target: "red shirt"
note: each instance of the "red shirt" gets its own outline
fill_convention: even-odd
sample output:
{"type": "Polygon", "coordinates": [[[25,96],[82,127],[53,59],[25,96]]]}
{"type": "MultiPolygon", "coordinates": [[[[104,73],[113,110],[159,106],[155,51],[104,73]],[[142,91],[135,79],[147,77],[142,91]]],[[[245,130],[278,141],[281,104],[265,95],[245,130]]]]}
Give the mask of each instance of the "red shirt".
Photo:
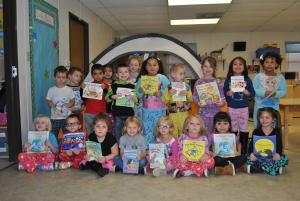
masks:
{"type": "Polygon", "coordinates": [[[108,84],[102,81],[100,82],[94,82],[96,81],[92,82],[95,83],[104,84],[105,86],[105,90],[104,88],[102,98],[101,100],[93,99],[86,99],[85,104],[86,104],[86,108],[85,113],[94,114],[98,114],[100,112],[106,112],[106,105],[105,96],[108,90],[109,86],[108,84]]]}

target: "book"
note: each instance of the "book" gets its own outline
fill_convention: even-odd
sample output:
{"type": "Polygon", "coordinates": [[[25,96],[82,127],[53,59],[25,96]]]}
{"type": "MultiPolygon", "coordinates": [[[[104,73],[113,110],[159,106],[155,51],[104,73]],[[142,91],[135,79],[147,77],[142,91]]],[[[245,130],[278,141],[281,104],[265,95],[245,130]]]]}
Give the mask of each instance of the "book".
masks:
{"type": "Polygon", "coordinates": [[[149,95],[156,93],[158,91],[159,77],[157,76],[141,76],[141,87],[143,90],[145,94],[151,94],[149,95]]]}
{"type": "Polygon", "coordinates": [[[80,132],[78,133],[72,133],[64,134],[63,137],[62,141],[61,150],[77,150],[84,151],[85,149],[85,136],[84,132],[80,132]]]}
{"type": "Polygon", "coordinates": [[[139,164],[139,160],[136,159],[138,155],[138,151],[136,150],[124,150],[124,154],[123,167],[123,173],[136,174],[138,174],[139,164]]]}
{"type": "Polygon", "coordinates": [[[133,108],[134,106],[134,102],[130,99],[133,95],[134,97],[133,89],[125,88],[118,87],[116,92],[119,97],[116,100],[116,106],[131,107],[133,108]]]}
{"type": "Polygon", "coordinates": [[[244,91],[246,86],[245,83],[244,76],[231,76],[231,78],[230,87],[231,91],[236,92],[242,92],[244,91]]]}
{"type": "Polygon", "coordinates": [[[176,90],[176,95],[175,93],[172,97],[172,99],[174,102],[179,101],[187,101],[186,96],[181,96],[179,95],[181,91],[186,90],[186,86],[184,82],[171,82],[171,88],[176,90]]]}
{"type": "Polygon", "coordinates": [[[198,85],[196,87],[198,93],[200,104],[204,106],[210,103],[217,103],[221,102],[221,98],[217,83],[215,82],[217,81],[213,81],[213,82],[206,83],[198,85]]]}
{"type": "Polygon", "coordinates": [[[154,168],[165,169],[164,161],[165,159],[165,145],[163,144],[149,144],[149,150],[150,164],[150,168],[154,168]]]}
{"type": "Polygon", "coordinates": [[[98,158],[102,157],[102,153],[101,144],[96,142],[90,141],[86,141],[86,153],[89,159],[89,161],[97,160],[98,158]]]}
{"type": "Polygon", "coordinates": [[[271,136],[258,136],[254,135],[253,138],[253,145],[254,155],[259,157],[268,158],[272,158],[276,153],[276,137],[275,135],[271,136]]]}
{"type": "Polygon", "coordinates": [[[28,141],[31,145],[27,150],[27,152],[47,152],[48,150],[46,146],[45,145],[45,141],[49,139],[49,132],[47,131],[29,131],[28,134],[28,141]]]}
{"type": "Polygon", "coordinates": [[[228,157],[232,157],[236,156],[236,138],[235,134],[229,133],[225,134],[215,134],[213,135],[214,141],[214,153],[218,156],[225,158],[228,157]]]}
{"type": "Polygon", "coordinates": [[[83,97],[93,99],[102,100],[103,91],[102,86],[102,85],[97,83],[93,83],[85,82],[85,86],[83,92],[83,97]]]}
{"type": "Polygon", "coordinates": [[[197,140],[184,140],[183,143],[183,155],[189,160],[187,161],[197,162],[201,159],[205,152],[205,141],[197,140]]]}

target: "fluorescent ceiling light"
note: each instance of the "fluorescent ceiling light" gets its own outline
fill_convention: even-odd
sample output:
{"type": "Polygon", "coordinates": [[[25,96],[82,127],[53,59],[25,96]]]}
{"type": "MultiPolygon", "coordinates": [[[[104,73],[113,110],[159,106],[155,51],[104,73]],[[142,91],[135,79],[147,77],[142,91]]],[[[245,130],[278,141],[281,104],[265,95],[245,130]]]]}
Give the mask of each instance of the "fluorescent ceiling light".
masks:
{"type": "Polygon", "coordinates": [[[170,6],[187,5],[192,5],[209,4],[227,4],[231,3],[232,0],[168,0],[168,5],[170,6]]]}
{"type": "Polygon", "coordinates": [[[206,24],[217,24],[220,18],[210,18],[206,19],[190,19],[174,20],[170,20],[170,24],[173,25],[189,25],[206,24]]]}

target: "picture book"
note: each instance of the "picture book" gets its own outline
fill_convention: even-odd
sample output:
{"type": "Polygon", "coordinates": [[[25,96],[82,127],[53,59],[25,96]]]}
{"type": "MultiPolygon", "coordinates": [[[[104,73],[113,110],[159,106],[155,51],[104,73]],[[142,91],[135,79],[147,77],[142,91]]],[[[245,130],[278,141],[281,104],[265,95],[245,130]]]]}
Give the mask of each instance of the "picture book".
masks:
{"type": "Polygon", "coordinates": [[[123,173],[136,174],[138,174],[139,164],[139,160],[136,159],[138,155],[138,151],[136,150],[124,150],[124,154],[123,167],[123,173]]]}
{"type": "Polygon", "coordinates": [[[242,92],[244,91],[246,86],[245,83],[244,76],[231,76],[231,78],[230,87],[231,91],[236,92],[242,92]]]}
{"type": "Polygon", "coordinates": [[[103,92],[102,85],[97,83],[93,83],[85,82],[85,86],[83,92],[83,97],[93,99],[103,100],[102,99],[103,92]]]}
{"type": "Polygon", "coordinates": [[[76,150],[84,151],[85,149],[85,136],[84,132],[80,132],[78,133],[72,133],[64,134],[63,137],[62,141],[61,150],[76,150]]]}
{"type": "Polygon", "coordinates": [[[143,90],[145,94],[151,94],[149,95],[156,93],[158,91],[159,77],[157,76],[141,76],[141,87],[143,90]]]}
{"type": "Polygon", "coordinates": [[[45,145],[45,141],[49,139],[49,132],[47,131],[29,131],[28,134],[28,141],[31,145],[27,150],[27,152],[47,152],[48,150],[46,146],[45,145]]]}
{"type": "Polygon", "coordinates": [[[118,96],[118,98],[116,100],[116,106],[131,107],[133,108],[134,107],[134,103],[131,99],[132,96],[134,96],[133,89],[125,88],[118,87],[116,92],[118,96]]]}
{"type": "Polygon", "coordinates": [[[150,164],[150,168],[156,168],[165,169],[164,161],[165,159],[165,145],[163,144],[149,144],[149,150],[150,164]]]}
{"type": "Polygon", "coordinates": [[[235,134],[229,133],[227,134],[213,134],[214,144],[214,153],[218,156],[225,158],[228,157],[232,157],[236,156],[236,138],[235,134]]]}
{"type": "Polygon", "coordinates": [[[189,161],[196,162],[200,161],[205,152],[205,141],[195,140],[184,140],[183,143],[183,153],[184,155],[189,161]]]}
{"type": "Polygon", "coordinates": [[[96,142],[90,141],[86,141],[86,152],[87,156],[89,159],[89,161],[97,160],[100,157],[102,157],[102,153],[101,144],[96,142]]]}
{"type": "Polygon", "coordinates": [[[272,158],[275,153],[276,155],[276,137],[275,135],[271,136],[258,136],[254,135],[253,138],[253,145],[254,155],[265,158],[272,158]]]}
{"type": "Polygon", "coordinates": [[[174,102],[179,101],[187,101],[186,96],[181,96],[179,95],[181,91],[186,90],[186,86],[184,82],[171,82],[171,88],[176,90],[176,95],[175,93],[172,97],[172,99],[174,102]]]}
{"type": "Polygon", "coordinates": [[[217,83],[215,82],[217,81],[213,81],[213,82],[206,83],[198,85],[196,87],[201,105],[206,105],[210,103],[216,103],[221,102],[221,98],[217,83]]]}
{"type": "Polygon", "coordinates": [[[71,110],[67,107],[67,105],[69,101],[69,99],[65,97],[55,97],[53,101],[53,106],[51,108],[51,118],[57,118],[66,117],[71,114],[71,110]]]}

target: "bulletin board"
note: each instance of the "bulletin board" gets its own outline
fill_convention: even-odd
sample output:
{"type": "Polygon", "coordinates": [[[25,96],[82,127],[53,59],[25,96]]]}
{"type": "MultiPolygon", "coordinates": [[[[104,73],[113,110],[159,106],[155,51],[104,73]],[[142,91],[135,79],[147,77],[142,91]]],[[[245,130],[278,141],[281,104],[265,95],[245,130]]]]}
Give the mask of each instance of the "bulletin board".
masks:
{"type": "Polygon", "coordinates": [[[58,64],[59,54],[59,49],[58,45],[59,43],[58,32],[59,28],[58,23],[58,10],[54,7],[46,2],[41,0],[30,0],[29,3],[30,8],[29,11],[29,18],[30,59],[31,76],[32,108],[32,112],[33,118],[38,114],[43,114],[50,115],[50,110],[47,104],[46,97],[48,89],[55,84],[54,81],[53,73],[58,64]]]}

